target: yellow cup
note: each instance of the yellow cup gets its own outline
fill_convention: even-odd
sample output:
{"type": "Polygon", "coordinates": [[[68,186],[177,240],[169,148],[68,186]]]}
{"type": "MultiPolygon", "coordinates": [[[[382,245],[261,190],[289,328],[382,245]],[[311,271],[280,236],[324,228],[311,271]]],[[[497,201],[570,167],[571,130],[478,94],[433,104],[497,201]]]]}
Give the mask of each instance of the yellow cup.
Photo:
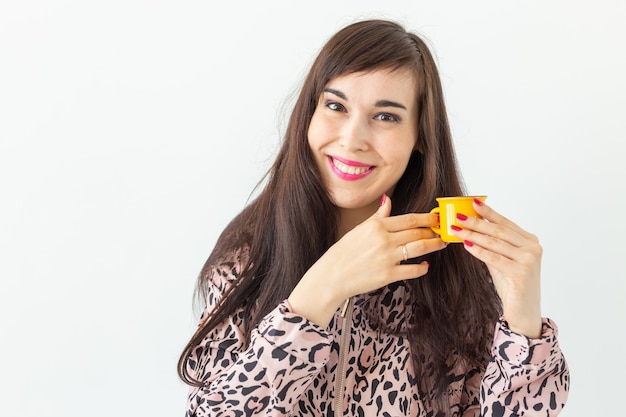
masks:
{"type": "Polygon", "coordinates": [[[442,197],[436,199],[440,206],[432,209],[429,213],[439,214],[440,222],[440,228],[430,228],[440,236],[443,241],[451,243],[456,242],[461,242],[463,240],[453,235],[450,226],[454,225],[461,226],[457,221],[457,213],[475,217],[482,218],[476,212],[473,207],[473,200],[475,198],[482,202],[486,201],[487,196],[461,196],[457,197],[442,197]]]}

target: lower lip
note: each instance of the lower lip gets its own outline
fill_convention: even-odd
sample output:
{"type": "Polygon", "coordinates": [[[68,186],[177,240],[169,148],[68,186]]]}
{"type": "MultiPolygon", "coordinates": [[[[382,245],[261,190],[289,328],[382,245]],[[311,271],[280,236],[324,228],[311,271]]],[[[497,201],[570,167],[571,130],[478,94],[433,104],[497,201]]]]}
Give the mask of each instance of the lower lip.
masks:
{"type": "Polygon", "coordinates": [[[350,181],[355,181],[363,178],[367,176],[373,172],[374,168],[375,167],[371,167],[366,171],[360,174],[351,174],[343,172],[337,169],[337,167],[335,166],[331,157],[328,157],[328,159],[331,169],[336,176],[343,180],[350,181]]]}

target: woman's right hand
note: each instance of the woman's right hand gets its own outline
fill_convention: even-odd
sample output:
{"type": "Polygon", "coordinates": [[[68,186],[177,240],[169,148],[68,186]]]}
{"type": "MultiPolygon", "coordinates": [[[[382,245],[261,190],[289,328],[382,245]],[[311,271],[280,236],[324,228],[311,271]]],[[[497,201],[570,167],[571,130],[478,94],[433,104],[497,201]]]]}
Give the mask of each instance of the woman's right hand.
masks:
{"type": "Polygon", "coordinates": [[[390,217],[391,200],[387,197],[377,211],[369,218],[347,233],[328,250],[305,274],[289,296],[288,301],[294,312],[325,328],[341,304],[350,297],[375,290],[397,281],[420,277],[426,274],[429,266],[427,262],[416,264],[402,264],[406,251],[406,257],[410,259],[443,249],[447,245],[429,228],[437,226],[437,218],[435,214],[421,213],[412,213],[390,217]]]}

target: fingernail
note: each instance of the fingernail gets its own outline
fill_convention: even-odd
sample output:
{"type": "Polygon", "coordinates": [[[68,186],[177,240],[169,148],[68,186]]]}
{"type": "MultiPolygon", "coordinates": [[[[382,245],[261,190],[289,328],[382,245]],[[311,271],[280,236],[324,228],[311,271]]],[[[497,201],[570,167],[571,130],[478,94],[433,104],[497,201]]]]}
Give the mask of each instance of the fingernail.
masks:
{"type": "Polygon", "coordinates": [[[462,229],[462,228],[456,225],[450,225],[450,228],[455,231],[461,231],[462,229]]]}
{"type": "Polygon", "coordinates": [[[456,216],[457,219],[463,221],[468,219],[469,218],[465,215],[461,213],[457,213],[456,216]]]}
{"type": "Polygon", "coordinates": [[[465,239],[464,244],[469,247],[475,246],[474,245],[471,241],[466,240],[465,239]]]}
{"type": "Polygon", "coordinates": [[[385,203],[387,198],[386,194],[383,194],[380,201],[379,206],[383,206],[385,203]]]}
{"type": "Polygon", "coordinates": [[[483,206],[484,204],[483,202],[476,198],[474,198],[474,203],[479,206],[483,206]]]}

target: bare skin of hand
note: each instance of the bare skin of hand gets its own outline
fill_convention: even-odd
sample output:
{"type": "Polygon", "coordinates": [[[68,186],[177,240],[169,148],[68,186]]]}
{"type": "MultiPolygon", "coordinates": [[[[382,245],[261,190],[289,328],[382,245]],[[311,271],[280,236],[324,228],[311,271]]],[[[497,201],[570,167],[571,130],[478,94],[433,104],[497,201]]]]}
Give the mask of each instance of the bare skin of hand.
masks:
{"type": "Polygon", "coordinates": [[[541,334],[540,279],[542,248],[536,236],[526,231],[488,206],[475,200],[474,209],[483,219],[469,216],[464,220],[462,215],[457,219],[462,228],[452,233],[464,240],[466,250],[487,265],[492,276],[494,284],[503,304],[504,319],[508,322],[510,329],[531,338],[538,338],[541,334]]]}
{"type": "Polygon", "coordinates": [[[369,218],[348,232],[330,248],[305,274],[289,296],[288,301],[294,312],[325,328],[341,304],[350,297],[372,291],[397,281],[420,277],[427,273],[429,265],[425,262],[418,264],[401,264],[404,258],[404,245],[409,259],[443,249],[447,245],[429,228],[437,225],[436,215],[412,213],[390,217],[391,207],[391,200],[387,197],[384,204],[369,218]]]}

